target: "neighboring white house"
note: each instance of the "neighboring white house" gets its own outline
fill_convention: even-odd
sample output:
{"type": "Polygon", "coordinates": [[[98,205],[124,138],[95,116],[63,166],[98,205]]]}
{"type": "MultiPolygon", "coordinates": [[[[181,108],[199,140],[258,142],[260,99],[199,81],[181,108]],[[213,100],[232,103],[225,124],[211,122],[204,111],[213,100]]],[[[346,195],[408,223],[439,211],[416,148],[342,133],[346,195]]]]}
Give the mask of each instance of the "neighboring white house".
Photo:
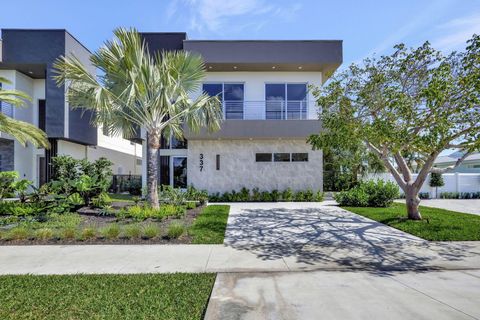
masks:
{"type": "Polygon", "coordinates": [[[12,83],[2,85],[6,89],[16,89],[27,93],[32,99],[25,108],[13,108],[5,103],[1,103],[1,112],[14,118],[34,124],[46,132],[52,147],[48,150],[35,148],[29,143],[25,148],[11,137],[0,133],[0,171],[18,170],[20,177],[34,181],[37,186],[47,181],[52,173],[49,164],[51,158],[58,155],[70,155],[77,159],[85,158],[93,161],[104,156],[114,163],[112,167],[114,174],[142,174],[142,145],[119,137],[111,137],[103,133],[102,129],[91,125],[91,114],[78,109],[71,109],[66,101],[63,87],[57,87],[52,77],[52,63],[58,56],[74,54],[89,67],[88,58],[90,52],[79,42],[65,30],[32,30],[2,29],[2,42],[0,58],[0,76],[9,79],[12,83]]]}
{"type": "MultiPolygon", "coordinates": [[[[213,192],[238,191],[243,187],[262,190],[306,189],[323,190],[323,163],[321,151],[314,151],[306,141],[307,137],[322,130],[318,117],[318,109],[309,90],[310,85],[321,86],[327,78],[342,62],[342,42],[317,40],[283,41],[230,41],[186,40],[186,33],[143,33],[143,37],[151,50],[184,50],[201,54],[206,64],[207,74],[198,96],[202,91],[219,97],[222,102],[224,120],[220,132],[208,133],[204,130],[199,133],[186,132],[186,142],[180,143],[174,139],[169,142],[165,139],[160,152],[160,183],[182,188],[190,185],[213,192]]],[[[144,143],[144,156],[147,149],[144,143]]],[[[147,169],[144,165],[144,178],[147,169]]]]}
{"type": "MultiPolygon", "coordinates": [[[[456,168],[451,172],[468,173],[480,173],[480,153],[478,152],[467,156],[465,160],[456,168]]],[[[457,151],[446,156],[439,156],[435,161],[434,166],[441,168],[446,168],[444,167],[452,166],[456,163],[457,159],[463,155],[457,151]]]]}

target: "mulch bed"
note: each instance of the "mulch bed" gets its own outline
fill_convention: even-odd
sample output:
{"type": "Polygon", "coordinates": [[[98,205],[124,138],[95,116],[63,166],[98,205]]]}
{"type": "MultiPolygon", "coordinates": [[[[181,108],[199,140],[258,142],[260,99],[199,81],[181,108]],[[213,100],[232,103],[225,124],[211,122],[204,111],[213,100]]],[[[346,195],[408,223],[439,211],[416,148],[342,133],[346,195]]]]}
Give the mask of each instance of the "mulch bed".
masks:
{"type": "MultiPolygon", "coordinates": [[[[97,238],[84,240],[70,239],[55,239],[43,240],[37,239],[15,240],[4,240],[0,239],[0,246],[17,245],[127,245],[176,244],[192,244],[192,238],[187,233],[176,239],[171,239],[164,236],[151,239],[136,238],[128,239],[120,237],[116,239],[97,238]]],[[[188,210],[183,218],[167,218],[162,220],[148,219],[141,221],[135,221],[131,219],[126,219],[118,220],[113,216],[97,216],[89,214],[83,214],[79,213],[82,218],[82,221],[79,226],[80,229],[87,227],[101,228],[115,222],[121,226],[132,224],[145,225],[153,223],[157,225],[161,230],[161,234],[165,234],[168,227],[174,220],[184,224],[187,230],[205,206],[200,206],[196,208],[188,210]]]]}

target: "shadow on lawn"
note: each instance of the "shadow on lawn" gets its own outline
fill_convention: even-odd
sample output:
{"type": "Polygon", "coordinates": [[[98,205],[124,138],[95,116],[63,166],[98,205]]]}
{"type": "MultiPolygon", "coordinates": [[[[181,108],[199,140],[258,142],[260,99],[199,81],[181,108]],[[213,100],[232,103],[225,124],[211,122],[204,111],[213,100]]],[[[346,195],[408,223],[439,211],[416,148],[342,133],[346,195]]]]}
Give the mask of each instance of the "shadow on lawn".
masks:
{"type": "Polygon", "coordinates": [[[342,267],[357,268],[374,272],[439,269],[446,263],[480,256],[478,251],[473,250],[475,246],[465,243],[447,243],[429,242],[336,207],[325,206],[320,208],[288,209],[284,208],[266,209],[244,209],[239,213],[232,215],[227,228],[225,244],[239,250],[247,250],[254,253],[263,260],[273,260],[292,257],[298,262],[308,265],[322,265],[328,268],[342,267]]]}

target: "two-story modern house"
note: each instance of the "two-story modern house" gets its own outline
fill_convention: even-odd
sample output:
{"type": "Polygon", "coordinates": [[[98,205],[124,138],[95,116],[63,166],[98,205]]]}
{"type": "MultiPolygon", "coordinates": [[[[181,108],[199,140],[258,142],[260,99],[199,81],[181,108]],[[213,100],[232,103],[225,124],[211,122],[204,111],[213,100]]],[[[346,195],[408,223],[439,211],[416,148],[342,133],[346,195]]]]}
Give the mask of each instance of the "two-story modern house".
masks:
{"type": "MultiPolygon", "coordinates": [[[[0,55],[0,76],[10,80],[12,84],[3,84],[4,88],[21,90],[33,98],[26,108],[14,108],[2,102],[1,111],[14,118],[34,124],[47,133],[51,146],[50,150],[38,149],[29,144],[25,148],[10,136],[0,133],[0,171],[18,170],[20,177],[33,180],[37,186],[48,180],[51,174],[50,159],[55,156],[65,154],[78,158],[94,160],[104,156],[114,163],[113,170],[115,174],[141,174],[141,163],[142,149],[141,145],[122,138],[110,136],[100,128],[90,125],[91,114],[80,109],[72,109],[66,100],[64,87],[57,87],[53,77],[52,63],[60,56],[73,54],[89,67],[90,51],[65,30],[32,30],[2,29],[2,37],[0,55]]],[[[97,72],[92,68],[91,73],[97,72]]]]}
{"type": "MultiPolygon", "coordinates": [[[[321,125],[318,119],[318,109],[309,89],[310,85],[321,86],[342,62],[342,41],[307,40],[297,41],[225,41],[187,40],[186,33],[142,33],[143,37],[151,50],[188,50],[202,55],[208,72],[201,89],[212,96],[217,95],[222,102],[224,120],[220,131],[213,133],[204,132],[197,133],[187,132],[185,142],[166,137],[160,151],[160,183],[184,188],[190,185],[213,192],[237,191],[244,187],[270,191],[287,189],[300,190],[308,189],[322,190],[323,178],[322,152],[312,150],[306,139],[309,135],[321,131],[321,125]]],[[[144,178],[147,169],[145,165],[143,171],[144,178]]],[[[144,157],[147,148],[144,143],[144,157]]]]}

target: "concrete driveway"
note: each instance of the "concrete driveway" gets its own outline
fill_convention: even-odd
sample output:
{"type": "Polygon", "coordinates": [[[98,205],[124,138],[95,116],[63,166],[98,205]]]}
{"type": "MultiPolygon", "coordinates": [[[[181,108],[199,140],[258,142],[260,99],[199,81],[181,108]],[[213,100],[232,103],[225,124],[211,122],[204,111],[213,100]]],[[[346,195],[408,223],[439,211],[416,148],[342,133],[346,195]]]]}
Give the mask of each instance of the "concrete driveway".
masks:
{"type": "Polygon", "coordinates": [[[430,199],[426,200],[421,200],[420,206],[432,207],[459,212],[468,213],[478,215],[480,215],[480,199],[430,199]]]}
{"type": "Polygon", "coordinates": [[[211,297],[206,314],[205,320],[224,319],[480,319],[480,243],[438,243],[426,241],[334,206],[332,202],[319,203],[252,203],[232,204],[226,233],[225,244],[228,248],[248,252],[265,261],[283,260],[292,272],[219,273],[211,297]]]}

